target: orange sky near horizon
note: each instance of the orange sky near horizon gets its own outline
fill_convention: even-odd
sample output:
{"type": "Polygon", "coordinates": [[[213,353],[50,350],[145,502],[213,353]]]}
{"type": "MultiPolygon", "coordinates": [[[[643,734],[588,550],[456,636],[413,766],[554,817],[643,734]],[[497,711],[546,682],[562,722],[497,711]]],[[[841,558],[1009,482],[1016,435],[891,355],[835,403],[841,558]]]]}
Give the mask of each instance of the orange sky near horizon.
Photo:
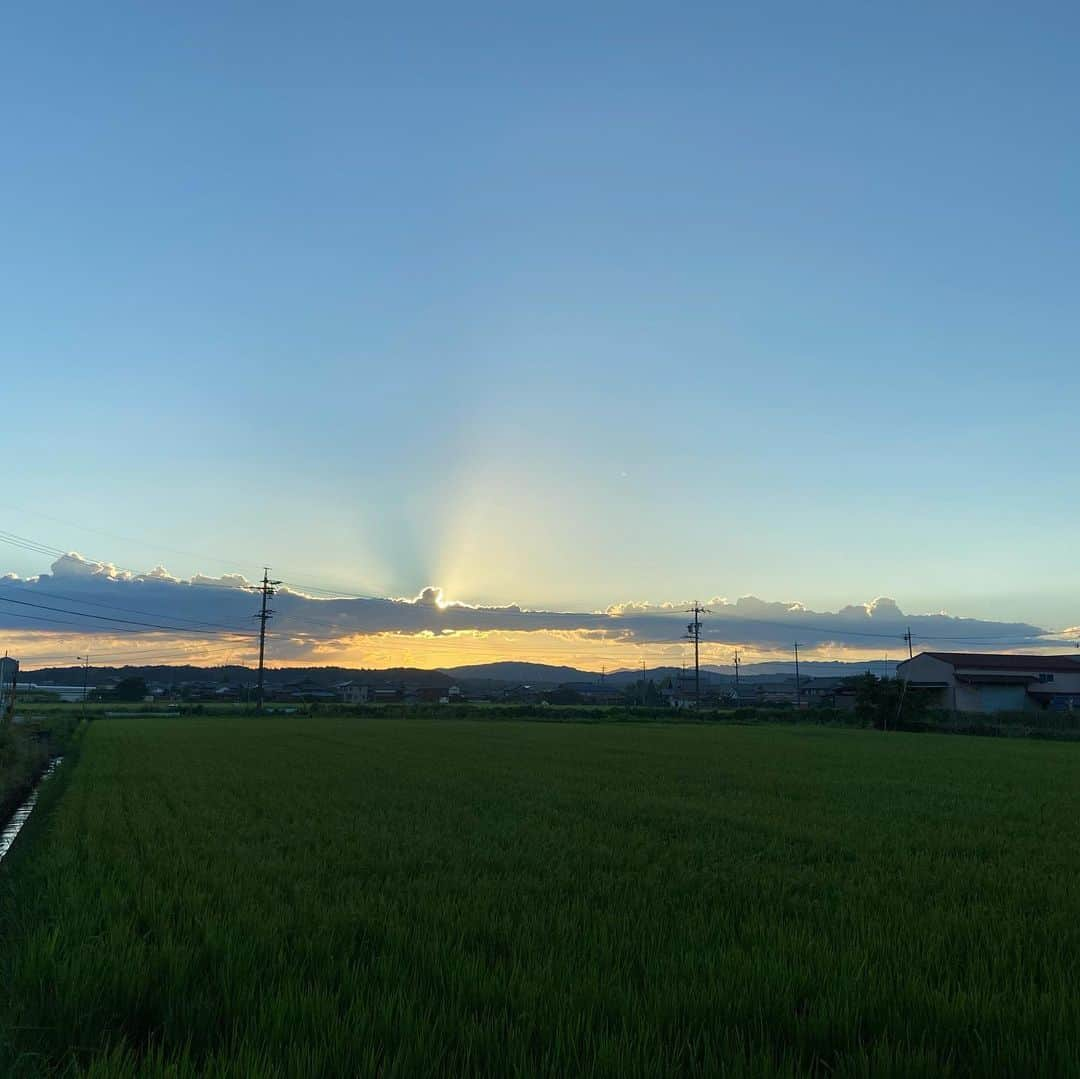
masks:
{"type": "MultiPolygon", "coordinates": [[[[544,631],[462,631],[412,634],[389,632],[351,636],[325,641],[296,637],[270,638],[265,659],[268,667],[336,666],[373,669],[404,666],[431,669],[508,660],[571,666],[593,672],[620,668],[692,665],[694,651],[688,641],[638,643],[630,637],[583,630],[544,631]]],[[[28,671],[43,667],[79,665],[78,657],[89,655],[92,666],[157,665],[222,666],[232,664],[254,667],[257,663],[257,645],[250,638],[201,640],[149,633],[134,644],[131,637],[73,635],[39,632],[5,635],[3,646],[28,671]]],[[[730,667],[737,647],[742,662],[793,661],[792,652],[751,646],[701,642],[701,663],[730,667]]],[[[800,649],[800,659],[871,663],[906,658],[906,651],[834,646],[800,649]]]]}

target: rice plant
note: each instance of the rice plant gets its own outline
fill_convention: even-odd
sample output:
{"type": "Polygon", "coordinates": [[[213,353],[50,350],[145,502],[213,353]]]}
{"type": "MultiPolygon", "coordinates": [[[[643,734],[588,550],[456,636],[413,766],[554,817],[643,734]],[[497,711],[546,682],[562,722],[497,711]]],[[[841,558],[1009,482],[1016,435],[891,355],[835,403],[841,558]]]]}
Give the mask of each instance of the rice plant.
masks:
{"type": "Polygon", "coordinates": [[[1080,746],[819,728],[549,724],[282,717],[96,720],[0,872],[0,1073],[15,1076],[256,1076],[1059,1075],[1080,1071],[1080,746]]]}

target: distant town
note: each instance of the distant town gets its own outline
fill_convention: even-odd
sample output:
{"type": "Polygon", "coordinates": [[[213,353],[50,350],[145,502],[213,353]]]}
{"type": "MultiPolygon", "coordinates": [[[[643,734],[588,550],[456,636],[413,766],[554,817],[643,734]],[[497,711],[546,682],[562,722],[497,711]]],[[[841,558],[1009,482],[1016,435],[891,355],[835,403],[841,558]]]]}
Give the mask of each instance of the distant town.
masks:
{"type": "MultiPolygon", "coordinates": [[[[536,663],[500,662],[439,670],[404,668],[372,670],[331,667],[266,669],[264,696],[269,703],[412,704],[457,704],[638,705],[679,709],[778,706],[854,709],[860,678],[902,679],[909,692],[918,693],[927,706],[954,712],[984,713],[1062,710],[1080,707],[1080,655],[1040,656],[926,652],[907,661],[870,663],[814,662],[803,664],[804,673],[789,672],[777,663],[746,664],[738,675],[703,666],[697,679],[692,669],[663,666],[640,670],[624,669],[602,673],[536,663]]],[[[257,671],[244,667],[156,666],[62,667],[23,672],[18,692],[72,701],[253,702],[257,671]]]]}

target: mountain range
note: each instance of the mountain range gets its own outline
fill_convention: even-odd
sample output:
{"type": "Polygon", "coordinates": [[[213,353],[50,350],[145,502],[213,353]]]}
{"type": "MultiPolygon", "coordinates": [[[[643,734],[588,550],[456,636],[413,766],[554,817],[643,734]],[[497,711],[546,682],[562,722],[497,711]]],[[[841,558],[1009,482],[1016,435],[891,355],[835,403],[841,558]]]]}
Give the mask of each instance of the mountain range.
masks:
{"type": "MultiPolygon", "coordinates": [[[[501,661],[434,670],[414,668],[369,669],[338,667],[308,667],[266,668],[265,683],[276,686],[308,680],[324,687],[350,680],[384,685],[445,686],[456,683],[466,688],[492,688],[524,684],[548,688],[569,682],[594,683],[602,680],[617,688],[633,684],[643,677],[640,668],[621,668],[603,674],[574,667],[515,661],[501,661]]],[[[254,668],[236,665],[210,667],[157,665],[89,668],[86,674],[88,684],[94,686],[136,676],[155,683],[254,683],[256,672],[254,668]]],[[[805,677],[846,677],[866,672],[895,674],[896,661],[878,662],[811,661],[800,663],[800,673],[805,677]]],[[[20,680],[38,683],[81,685],[85,673],[81,665],[24,670],[20,680]]],[[[750,682],[794,674],[792,662],[771,662],[741,664],[739,677],[750,682]]],[[[692,674],[692,668],[661,666],[646,669],[646,678],[657,682],[684,674],[692,674]]],[[[734,682],[734,668],[707,665],[700,670],[713,684],[734,682]]]]}

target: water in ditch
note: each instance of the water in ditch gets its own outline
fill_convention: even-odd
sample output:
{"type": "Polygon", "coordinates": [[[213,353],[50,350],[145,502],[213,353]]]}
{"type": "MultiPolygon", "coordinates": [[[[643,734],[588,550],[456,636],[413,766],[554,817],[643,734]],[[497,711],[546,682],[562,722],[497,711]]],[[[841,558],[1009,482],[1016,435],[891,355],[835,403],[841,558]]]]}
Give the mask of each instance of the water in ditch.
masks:
{"type": "Polygon", "coordinates": [[[56,757],[50,764],[33,790],[22,804],[18,808],[0,833],[0,861],[4,858],[14,843],[15,839],[30,816],[36,804],[41,784],[50,777],[64,758],[56,757]]]}

